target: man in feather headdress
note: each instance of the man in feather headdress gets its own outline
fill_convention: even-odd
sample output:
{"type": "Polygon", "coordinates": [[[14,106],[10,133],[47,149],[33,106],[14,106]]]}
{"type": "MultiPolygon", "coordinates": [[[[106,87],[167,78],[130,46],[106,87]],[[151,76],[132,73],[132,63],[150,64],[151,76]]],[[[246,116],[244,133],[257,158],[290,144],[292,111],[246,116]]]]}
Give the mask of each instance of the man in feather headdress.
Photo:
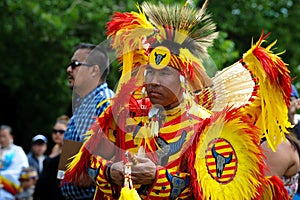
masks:
{"type": "MultiPolygon", "coordinates": [[[[214,24],[206,16],[202,20],[207,22],[203,29],[198,30],[198,36],[201,31],[206,34],[205,28],[211,27],[209,36],[199,38],[206,45],[193,44],[193,40],[185,33],[178,32],[182,25],[188,30],[188,23],[201,23],[192,18],[186,19],[186,24],[177,24],[173,33],[173,28],[161,27],[157,31],[148,21],[141,22],[152,26],[138,30],[140,34],[145,30],[150,32],[163,31],[147,43],[151,46],[147,48],[143,45],[142,49],[138,49],[134,46],[130,46],[128,52],[119,53],[121,47],[118,43],[119,37],[115,32],[120,31],[117,25],[119,18],[125,24],[127,20],[143,20],[144,13],[134,13],[132,14],[116,14],[112,21],[108,24],[108,33],[112,38],[117,51],[118,57],[123,63],[123,73],[121,77],[117,95],[111,102],[111,107],[98,120],[99,125],[92,128],[94,139],[90,138],[86,144],[86,151],[93,156],[88,170],[97,172],[94,177],[99,189],[107,196],[120,196],[120,188],[123,184],[124,180],[123,170],[126,158],[125,154],[126,150],[133,154],[138,154],[135,164],[131,166],[131,180],[141,197],[156,198],[172,197],[171,199],[188,197],[192,195],[189,185],[189,176],[187,168],[187,155],[183,156],[192,142],[194,132],[197,128],[200,121],[210,116],[209,111],[195,103],[191,94],[191,90],[199,90],[211,84],[210,78],[205,74],[203,66],[193,53],[198,52],[206,53],[206,47],[216,36],[214,24]],[[130,59],[126,58],[127,53],[140,57],[132,61],[136,63],[128,63],[130,59]],[[101,157],[96,156],[95,151],[101,152],[101,157]],[[106,140],[104,136],[114,143],[114,145],[106,140]],[[90,144],[97,140],[97,145],[90,144]],[[174,42],[174,36],[178,38],[174,42]],[[126,66],[130,66],[128,71],[126,66]],[[101,150],[97,149],[100,145],[101,150]]],[[[203,15],[204,9],[200,12],[194,9],[172,7],[165,12],[173,12],[174,17],[179,9],[185,17],[192,13],[203,15]]],[[[145,12],[150,13],[159,7],[146,3],[141,6],[145,12]]],[[[154,19],[159,16],[161,11],[157,10],[154,19]]],[[[135,38],[136,41],[142,44],[141,38],[135,38]]],[[[133,32],[129,37],[135,37],[133,32]]]]}
{"type": "Polygon", "coordinates": [[[122,199],[184,199],[188,198],[205,199],[239,199],[244,196],[248,199],[258,199],[263,196],[285,195],[280,192],[280,183],[276,178],[270,179],[265,177],[263,173],[264,166],[259,144],[260,138],[264,135],[268,136],[268,128],[275,137],[266,138],[272,147],[276,147],[282,132],[286,132],[287,120],[273,115],[278,106],[270,112],[270,105],[285,104],[288,98],[284,89],[289,87],[289,76],[285,64],[275,55],[260,46],[267,36],[263,34],[258,43],[251,48],[241,59],[227,70],[219,73],[212,80],[208,77],[202,64],[207,55],[207,49],[216,37],[215,26],[206,12],[207,0],[200,10],[187,6],[142,3],[140,13],[116,13],[107,25],[108,35],[111,39],[111,47],[116,50],[117,57],[122,66],[122,73],[116,94],[110,105],[88,132],[90,136],[71,163],[65,177],[66,182],[77,182],[89,174],[95,181],[98,189],[95,198],[122,199]],[[273,92],[281,98],[271,98],[265,95],[264,91],[273,92]],[[277,74],[280,80],[287,80],[284,85],[274,78],[273,74],[277,74]],[[243,82],[239,87],[229,84],[243,82]]]}

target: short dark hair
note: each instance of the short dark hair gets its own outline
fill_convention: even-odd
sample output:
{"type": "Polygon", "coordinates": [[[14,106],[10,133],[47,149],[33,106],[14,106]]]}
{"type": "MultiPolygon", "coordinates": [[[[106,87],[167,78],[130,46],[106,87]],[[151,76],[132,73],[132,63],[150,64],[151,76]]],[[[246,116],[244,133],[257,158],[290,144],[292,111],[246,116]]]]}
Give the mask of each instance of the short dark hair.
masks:
{"type": "Polygon", "coordinates": [[[80,43],[75,47],[75,51],[77,51],[79,49],[88,49],[91,51],[86,59],[89,65],[90,64],[95,64],[99,66],[100,72],[101,74],[102,72],[101,79],[102,81],[106,81],[106,79],[109,73],[110,67],[109,58],[105,50],[102,46],[89,43],[80,43]]]}
{"type": "Polygon", "coordinates": [[[96,46],[96,45],[89,43],[82,43],[78,44],[76,47],[75,45],[74,51],[77,51],[79,49],[88,49],[93,50],[96,46]]]}

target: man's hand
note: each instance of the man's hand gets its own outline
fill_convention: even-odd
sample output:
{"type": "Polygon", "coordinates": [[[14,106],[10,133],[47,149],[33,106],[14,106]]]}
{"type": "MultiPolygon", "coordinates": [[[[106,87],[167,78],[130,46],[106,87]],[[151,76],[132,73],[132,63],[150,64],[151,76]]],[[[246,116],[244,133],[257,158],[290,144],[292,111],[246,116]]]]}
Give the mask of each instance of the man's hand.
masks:
{"type": "Polygon", "coordinates": [[[148,158],[144,158],[136,157],[138,164],[136,165],[132,165],[131,167],[132,171],[131,175],[133,183],[134,184],[141,184],[145,185],[152,184],[155,178],[156,174],[156,165],[148,158]]]}
{"type": "MultiPolygon", "coordinates": [[[[133,184],[144,184],[142,185],[152,184],[155,178],[156,174],[156,165],[148,158],[144,158],[136,157],[138,164],[136,165],[131,165],[131,176],[133,184]]],[[[112,182],[118,185],[123,185],[124,183],[124,163],[125,162],[121,161],[119,162],[113,163],[109,169],[108,170],[110,170],[110,177],[112,182]]],[[[107,179],[109,174],[108,171],[106,173],[107,177],[107,179]]]]}
{"type": "Polygon", "coordinates": [[[124,169],[124,165],[123,161],[121,161],[119,162],[113,163],[109,169],[107,169],[111,171],[109,172],[111,173],[107,172],[106,171],[107,178],[110,178],[112,182],[118,185],[123,185],[124,181],[124,175],[123,173],[124,169]],[[110,175],[110,177],[108,177],[109,173],[110,175]]]}

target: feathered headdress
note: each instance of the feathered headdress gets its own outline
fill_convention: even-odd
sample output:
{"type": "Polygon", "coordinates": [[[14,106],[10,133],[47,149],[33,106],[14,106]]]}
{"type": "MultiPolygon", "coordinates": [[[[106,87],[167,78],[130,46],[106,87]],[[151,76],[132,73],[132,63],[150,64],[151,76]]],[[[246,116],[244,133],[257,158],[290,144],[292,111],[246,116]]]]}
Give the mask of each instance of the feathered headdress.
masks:
{"type": "Polygon", "coordinates": [[[187,80],[192,91],[200,90],[209,85],[211,85],[211,81],[203,66],[201,58],[208,57],[207,48],[211,46],[213,41],[217,37],[216,26],[212,21],[209,14],[205,13],[208,1],[206,1],[200,10],[192,7],[187,3],[183,6],[175,5],[167,5],[160,3],[156,5],[152,3],[144,2],[139,9],[139,13],[134,12],[128,13],[116,13],[111,21],[107,24],[108,36],[112,38],[112,46],[117,52],[118,59],[122,65],[122,74],[119,87],[130,79],[133,70],[138,70],[141,65],[149,64],[157,68],[162,68],[166,66],[170,66],[178,69],[187,80]]]}

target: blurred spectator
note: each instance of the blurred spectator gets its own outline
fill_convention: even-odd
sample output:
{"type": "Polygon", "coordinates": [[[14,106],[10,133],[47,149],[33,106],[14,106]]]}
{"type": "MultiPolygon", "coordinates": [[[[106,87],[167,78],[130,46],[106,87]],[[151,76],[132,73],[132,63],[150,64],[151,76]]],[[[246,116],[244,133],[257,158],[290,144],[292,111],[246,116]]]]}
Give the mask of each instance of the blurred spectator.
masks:
{"type": "Polygon", "coordinates": [[[38,177],[38,174],[37,169],[31,166],[27,168],[23,168],[22,172],[21,172],[19,180],[21,184],[21,191],[16,196],[16,200],[33,200],[33,195],[35,187],[38,177]]]}
{"type": "Polygon", "coordinates": [[[46,156],[44,155],[46,150],[47,150],[47,138],[43,135],[39,134],[35,136],[32,139],[31,151],[29,152],[27,156],[28,160],[30,166],[33,166],[37,171],[39,176],[43,169],[43,161],[45,160],[46,156]]]}
{"type": "Polygon", "coordinates": [[[290,121],[293,126],[294,124],[293,130],[299,141],[300,139],[300,124],[296,118],[295,117],[297,110],[300,109],[300,102],[299,95],[295,86],[293,84],[292,87],[292,92],[290,98],[290,104],[288,112],[288,116],[289,120],[290,121]]]}
{"type": "MultiPolygon", "coordinates": [[[[300,108],[300,101],[298,92],[295,86],[293,84],[292,86],[292,91],[290,99],[290,104],[288,116],[289,116],[289,120],[293,126],[293,128],[292,130],[295,134],[298,140],[300,139],[300,124],[296,118],[295,118],[297,110],[300,108]]],[[[300,200],[300,191],[299,184],[300,180],[298,177],[298,188],[297,192],[294,197],[293,200],[300,200]]],[[[299,172],[298,173],[299,175],[299,172]]]]}
{"type": "Polygon", "coordinates": [[[22,147],[13,144],[13,140],[12,129],[11,127],[3,124],[0,128],[0,179],[1,183],[0,192],[0,199],[7,200],[15,200],[15,195],[18,191],[16,187],[19,185],[19,176],[21,172],[22,168],[29,166],[28,162],[27,157],[22,147]]]}
{"type": "Polygon", "coordinates": [[[59,188],[60,182],[57,178],[57,174],[59,161],[61,152],[62,144],[65,131],[66,131],[69,119],[66,115],[61,115],[57,120],[53,128],[52,133],[52,138],[55,144],[49,156],[45,159],[44,163],[44,167],[42,172],[37,182],[33,196],[35,200],[62,200],[66,199],[62,196],[61,190],[59,188]]]}
{"type": "Polygon", "coordinates": [[[299,175],[298,172],[300,167],[299,154],[300,150],[300,146],[299,142],[295,136],[291,133],[286,135],[287,140],[281,142],[275,152],[271,150],[266,141],[262,143],[261,147],[265,156],[265,161],[268,167],[265,172],[267,176],[272,176],[274,175],[280,177],[284,183],[285,187],[289,194],[290,198],[293,198],[297,191],[298,187],[298,179],[299,175]]]}
{"type": "MultiPolygon", "coordinates": [[[[105,101],[111,98],[114,94],[112,90],[109,89],[106,80],[109,73],[109,58],[104,48],[93,44],[80,43],[75,49],[75,51],[71,59],[71,62],[67,69],[69,85],[77,97],[74,102],[74,112],[63,140],[68,140],[80,142],[84,141],[86,131],[90,128],[91,124],[95,121],[95,117],[101,114],[110,103],[105,101]]],[[[67,185],[65,183],[61,188],[63,193],[68,199],[77,200],[88,200],[93,198],[95,190],[95,187],[92,179],[84,181],[86,183],[91,183],[80,187],[76,187],[71,183],[67,185]]]]}
{"type": "Polygon", "coordinates": [[[274,175],[279,176],[282,180],[289,194],[290,199],[296,199],[298,186],[300,163],[300,145],[299,140],[300,134],[297,130],[297,126],[300,131],[299,122],[295,118],[296,112],[300,107],[299,95],[294,85],[292,85],[292,91],[290,97],[290,105],[288,109],[288,119],[293,127],[290,131],[290,133],[286,135],[287,140],[280,143],[275,153],[269,148],[266,142],[262,143],[262,148],[266,157],[266,162],[269,167],[266,172],[266,175],[274,175]]]}

